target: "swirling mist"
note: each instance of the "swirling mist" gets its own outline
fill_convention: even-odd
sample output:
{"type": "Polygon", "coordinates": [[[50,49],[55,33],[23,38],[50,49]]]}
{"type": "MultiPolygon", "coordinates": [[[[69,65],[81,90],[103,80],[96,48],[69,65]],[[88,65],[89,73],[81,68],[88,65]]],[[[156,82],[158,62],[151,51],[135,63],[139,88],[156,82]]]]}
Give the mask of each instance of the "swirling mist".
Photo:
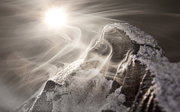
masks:
{"type": "MultiPolygon", "coordinates": [[[[156,9],[150,8],[152,4],[150,5],[148,3],[140,2],[136,2],[121,0],[120,1],[114,0],[45,0],[32,0],[28,1],[22,0],[2,0],[0,3],[0,13],[1,11],[0,20],[0,49],[1,61],[0,68],[1,72],[0,81],[0,110],[5,111],[10,111],[16,108],[23,102],[29,98],[44,82],[53,77],[70,64],[77,61],[77,60],[84,59],[89,51],[101,37],[103,27],[107,24],[121,21],[128,20],[136,25],[142,26],[138,19],[137,21],[129,19],[129,16],[136,15],[140,15],[151,14],[155,12],[157,8],[156,9]],[[42,21],[44,16],[45,10],[53,6],[58,7],[64,7],[67,9],[68,17],[68,25],[61,29],[51,29],[42,21]]],[[[111,52],[103,62],[99,68],[108,60],[111,55],[111,52]]],[[[164,10],[159,8],[158,12],[164,10]]],[[[153,29],[148,32],[153,33],[153,29]]]]}

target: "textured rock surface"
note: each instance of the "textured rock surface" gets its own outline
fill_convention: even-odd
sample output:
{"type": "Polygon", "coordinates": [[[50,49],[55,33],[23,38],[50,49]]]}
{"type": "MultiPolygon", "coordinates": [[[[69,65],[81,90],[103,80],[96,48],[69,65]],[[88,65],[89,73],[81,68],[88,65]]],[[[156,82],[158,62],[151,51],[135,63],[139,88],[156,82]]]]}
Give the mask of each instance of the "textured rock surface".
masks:
{"type": "Polygon", "coordinates": [[[180,105],[180,80],[179,71],[180,64],[171,64],[166,57],[164,57],[162,50],[151,36],[128,24],[123,23],[114,24],[108,25],[104,28],[102,36],[88,53],[84,60],[79,60],[58,73],[55,78],[46,82],[39,91],[20,107],[17,111],[20,112],[159,112],[163,111],[172,112],[178,112],[180,109],[178,105],[180,105]]]}

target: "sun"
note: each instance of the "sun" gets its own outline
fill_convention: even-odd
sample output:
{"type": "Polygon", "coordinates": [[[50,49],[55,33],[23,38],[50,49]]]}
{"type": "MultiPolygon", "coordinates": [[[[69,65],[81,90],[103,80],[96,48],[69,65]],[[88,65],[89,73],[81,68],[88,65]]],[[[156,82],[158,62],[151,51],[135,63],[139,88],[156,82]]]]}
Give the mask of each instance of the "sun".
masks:
{"type": "Polygon", "coordinates": [[[57,27],[61,27],[66,25],[67,23],[67,16],[66,12],[64,8],[51,8],[47,10],[45,14],[45,21],[49,26],[57,28],[57,27]]]}

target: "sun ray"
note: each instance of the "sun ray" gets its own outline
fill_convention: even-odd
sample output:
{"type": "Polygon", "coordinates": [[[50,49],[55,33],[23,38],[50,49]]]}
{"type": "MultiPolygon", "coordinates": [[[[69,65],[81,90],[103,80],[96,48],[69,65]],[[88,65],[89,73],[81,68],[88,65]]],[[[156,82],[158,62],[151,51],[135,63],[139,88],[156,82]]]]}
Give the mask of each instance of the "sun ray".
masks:
{"type": "Polygon", "coordinates": [[[67,16],[66,12],[64,8],[50,8],[50,9],[46,11],[45,16],[45,22],[50,26],[54,28],[65,26],[67,22],[67,16]]]}

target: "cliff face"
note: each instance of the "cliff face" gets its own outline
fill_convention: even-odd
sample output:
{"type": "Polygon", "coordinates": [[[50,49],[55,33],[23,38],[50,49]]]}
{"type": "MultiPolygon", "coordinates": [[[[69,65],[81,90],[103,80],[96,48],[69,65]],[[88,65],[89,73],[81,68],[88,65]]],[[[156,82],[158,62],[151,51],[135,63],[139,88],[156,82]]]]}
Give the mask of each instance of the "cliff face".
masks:
{"type": "Polygon", "coordinates": [[[118,23],[105,26],[100,39],[96,42],[83,60],[79,60],[69,65],[63,70],[57,73],[55,77],[47,81],[38,92],[34,95],[17,110],[17,112],[159,112],[163,111],[172,112],[178,112],[180,108],[178,105],[180,105],[180,80],[179,71],[180,64],[176,64],[170,63],[166,57],[164,57],[162,49],[158,45],[156,41],[149,35],[126,23],[118,23]]]}

